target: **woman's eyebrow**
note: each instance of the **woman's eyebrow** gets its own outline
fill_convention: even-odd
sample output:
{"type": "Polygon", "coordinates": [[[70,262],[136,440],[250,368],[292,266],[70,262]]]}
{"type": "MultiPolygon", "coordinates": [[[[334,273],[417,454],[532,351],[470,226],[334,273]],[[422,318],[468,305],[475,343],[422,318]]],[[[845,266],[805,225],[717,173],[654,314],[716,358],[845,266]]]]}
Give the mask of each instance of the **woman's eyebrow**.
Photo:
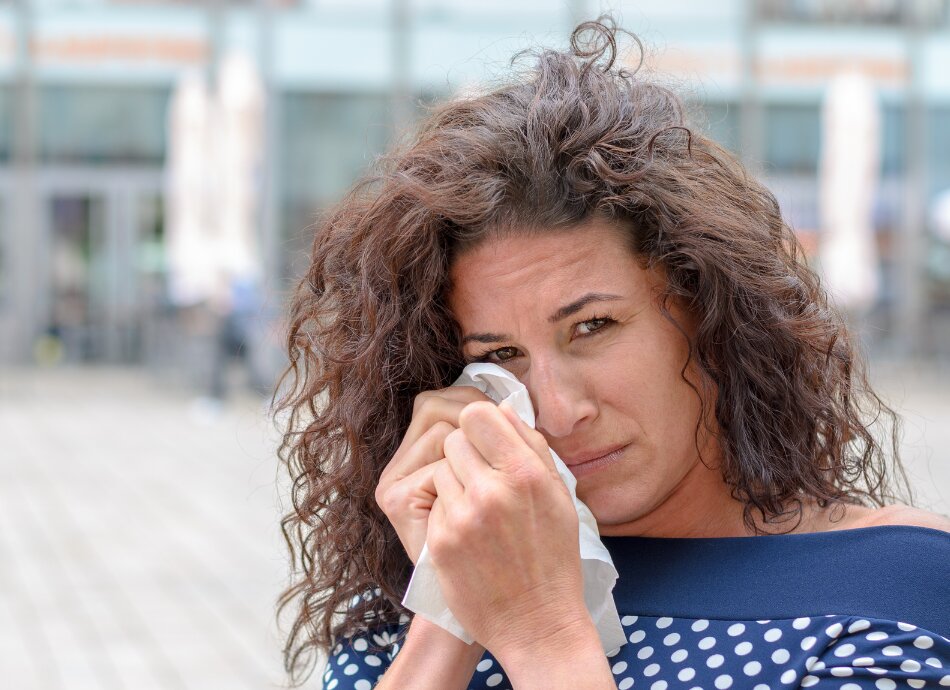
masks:
{"type": "Polygon", "coordinates": [[[620,295],[605,293],[588,293],[577,300],[559,308],[548,319],[550,323],[555,323],[579,311],[589,303],[599,301],[607,301],[623,299],[620,295]]]}
{"type": "MultiPolygon", "coordinates": [[[[591,292],[572,302],[557,309],[548,319],[550,323],[556,323],[579,311],[587,305],[593,302],[623,299],[621,295],[591,292]]],[[[463,345],[469,342],[489,343],[500,342],[513,339],[511,335],[492,333],[473,333],[463,337],[462,341],[463,345]]]]}

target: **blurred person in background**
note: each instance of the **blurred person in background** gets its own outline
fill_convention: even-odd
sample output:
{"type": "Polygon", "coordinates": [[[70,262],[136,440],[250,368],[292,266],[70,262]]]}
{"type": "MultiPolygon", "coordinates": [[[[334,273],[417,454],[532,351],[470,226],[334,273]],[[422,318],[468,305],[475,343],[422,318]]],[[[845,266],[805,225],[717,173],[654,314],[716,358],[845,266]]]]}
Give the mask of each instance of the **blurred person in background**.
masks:
{"type": "Polygon", "coordinates": [[[267,390],[257,372],[252,350],[255,321],[261,308],[258,282],[253,276],[233,274],[226,280],[224,293],[212,300],[211,305],[216,321],[209,395],[214,404],[221,405],[227,398],[233,362],[238,362],[244,370],[246,386],[255,391],[267,390]]]}
{"type": "Polygon", "coordinates": [[[288,424],[280,452],[294,480],[293,510],[282,523],[298,572],[279,604],[297,609],[285,649],[285,664],[294,682],[303,682],[315,649],[330,656],[322,678],[326,689],[425,688],[805,687],[832,682],[862,688],[950,684],[950,521],[915,507],[897,451],[898,417],[873,391],[846,324],[827,298],[773,197],[728,151],[690,127],[677,94],[617,65],[617,28],[604,19],[577,27],[568,51],[538,50],[533,68],[494,89],[437,105],[410,141],[382,160],[374,174],[356,186],[317,228],[309,267],[290,307],[288,390],[276,405],[288,424]],[[576,512],[549,455],[553,449],[577,477],[577,496],[589,507],[620,575],[614,593],[628,642],[605,654],[584,604],[576,512]],[[476,640],[471,646],[400,604],[424,543],[429,549],[450,609],[476,640]],[[475,360],[501,365],[528,387],[538,427],[530,429],[474,388],[449,385],[475,360]],[[891,445],[871,433],[879,420],[890,422],[891,445]]]}
{"type": "MultiPolygon", "coordinates": [[[[937,195],[930,210],[930,218],[931,232],[928,238],[927,261],[927,272],[933,294],[934,304],[945,305],[944,310],[950,309],[950,189],[946,189],[937,195]]],[[[939,346],[940,338],[950,342],[950,331],[939,328],[939,321],[934,319],[934,324],[937,328],[935,335],[937,341],[933,350],[939,354],[943,351],[939,346]]],[[[950,356],[944,360],[944,365],[950,365],[950,356]]]]}

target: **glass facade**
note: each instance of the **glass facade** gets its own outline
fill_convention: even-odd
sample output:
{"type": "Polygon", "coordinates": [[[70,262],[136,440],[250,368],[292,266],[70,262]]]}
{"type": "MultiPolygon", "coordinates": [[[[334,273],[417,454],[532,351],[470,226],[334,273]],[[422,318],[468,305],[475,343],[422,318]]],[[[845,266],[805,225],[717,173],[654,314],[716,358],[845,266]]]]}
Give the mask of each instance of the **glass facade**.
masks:
{"type": "Polygon", "coordinates": [[[284,197],[290,201],[305,201],[318,206],[338,198],[369,165],[375,156],[383,152],[391,137],[390,100],[387,94],[369,93],[322,93],[288,92],[281,97],[281,177],[284,197]]]}
{"type": "Polygon", "coordinates": [[[739,126],[739,103],[717,101],[700,104],[704,111],[703,130],[714,140],[734,153],[739,153],[740,149],[739,126]]]}
{"type": "MultiPolygon", "coordinates": [[[[396,36],[389,0],[274,2],[267,44],[258,3],[226,3],[220,7],[187,2],[119,3],[96,0],[81,3],[47,0],[36,5],[34,17],[35,160],[30,185],[19,186],[14,158],[19,84],[12,47],[0,84],[0,202],[11,218],[17,189],[33,188],[47,226],[34,231],[54,234],[41,241],[68,258],[95,238],[97,223],[142,227],[133,261],[153,297],[160,294],[165,270],[162,172],[168,144],[167,117],[173,87],[184,70],[212,71],[212,63],[236,46],[258,61],[266,44],[272,46],[271,84],[277,95],[274,210],[279,287],[286,287],[305,269],[314,220],[352,185],[391,144],[397,108],[391,90],[397,82],[414,93],[417,108],[470,83],[502,77],[508,69],[490,50],[520,30],[523,44],[561,45],[574,16],[564,7],[553,13],[539,0],[520,6],[517,17],[508,17],[500,0],[473,5],[454,0],[426,0],[408,5],[404,54],[397,55],[399,44],[369,46],[370,41],[396,36]],[[318,42],[337,29],[355,37],[351,56],[318,42]],[[142,170],[152,176],[135,189],[111,189],[142,170]],[[105,39],[91,59],[92,35],[105,39]],[[93,185],[84,184],[92,172],[105,175],[93,185]],[[136,37],[161,36],[142,47],[136,37]],[[48,45],[60,52],[43,57],[48,45]],[[361,23],[371,12],[379,21],[361,23]],[[452,38],[432,44],[433,36],[452,38]]],[[[743,46],[772,41],[824,45],[830,27],[865,52],[878,35],[890,40],[884,76],[895,81],[882,90],[881,187],[874,218],[885,256],[902,230],[908,120],[901,77],[908,20],[899,3],[759,2],[752,27],[740,25],[740,0],[702,9],[709,21],[699,32],[683,1],[667,13],[662,2],[646,3],[625,23],[659,53],[671,56],[672,83],[684,83],[690,102],[691,124],[737,154],[757,157],[792,226],[805,232],[818,233],[817,176],[821,147],[821,70],[831,69],[835,60],[823,58],[799,64],[802,74],[777,69],[752,96],[761,111],[761,138],[754,151],[742,152],[743,46]],[[709,67],[682,56],[709,49],[709,67]],[[653,11],[657,30],[647,28],[653,11]]],[[[925,99],[927,103],[926,194],[929,198],[950,187],[950,85],[937,64],[950,48],[938,31],[927,34],[925,99]]],[[[57,280],[30,292],[18,281],[16,292],[29,304],[45,289],[48,301],[70,300],[88,311],[99,293],[92,281],[77,286],[57,280]]],[[[0,237],[0,306],[11,293],[8,277],[24,242],[15,222],[7,221],[0,237]]],[[[0,21],[16,48],[17,15],[9,11],[0,21]]],[[[946,19],[946,1],[928,5],[935,26],[946,19]]],[[[99,317],[91,312],[73,320],[81,325],[99,317]]],[[[97,271],[91,258],[84,265],[90,281],[97,271]]]]}
{"type": "Polygon", "coordinates": [[[928,147],[928,172],[930,180],[930,188],[933,194],[950,189],[950,104],[930,109],[928,119],[927,132],[930,143],[928,147]]]}
{"type": "MultiPolygon", "coordinates": [[[[754,4],[759,21],[790,22],[820,25],[843,24],[894,26],[904,25],[915,21],[915,3],[904,0],[875,0],[871,2],[864,0],[758,0],[754,4]]],[[[917,3],[916,18],[931,25],[945,22],[947,17],[947,0],[924,0],[917,3]]]]}
{"type": "Polygon", "coordinates": [[[38,155],[43,162],[63,164],[134,164],[160,165],[164,159],[166,144],[166,115],[170,88],[135,85],[71,85],[43,85],[38,89],[39,119],[38,155]]]}
{"type": "Polygon", "coordinates": [[[280,189],[283,246],[288,250],[282,253],[280,272],[281,282],[287,284],[304,271],[306,254],[312,238],[312,225],[320,212],[339,197],[370,165],[374,157],[383,152],[391,138],[390,96],[379,93],[319,93],[292,91],[281,96],[280,189]]]}
{"type": "Polygon", "coordinates": [[[0,83],[0,164],[7,164],[10,160],[13,154],[12,146],[13,140],[13,117],[14,89],[12,85],[8,83],[0,83]]]}
{"type": "Polygon", "coordinates": [[[103,353],[104,320],[109,299],[109,247],[105,223],[105,204],[102,196],[72,195],[57,195],[50,200],[48,210],[52,232],[49,262],[50,309],[47,319],[46,333],[58,338],[63,342],[67,359],[77,362],[99,359],[103,353]]]}
{"type": "Polygon", "coordinates": [[[10,272],[7,266],[8,256],[9,251],[7,245],[10,241],[5,214],[6,210],[6,199],[0,198],[0,314],[7,307],[10,289],[10,272]]]}
{"type": "Polygon", "coordinates": [[[789,104],[770,104],[765,107],[765,160],[768,171],[774,173],[816,174],[820,149],[820,111],[817,104],[789,104]]]}

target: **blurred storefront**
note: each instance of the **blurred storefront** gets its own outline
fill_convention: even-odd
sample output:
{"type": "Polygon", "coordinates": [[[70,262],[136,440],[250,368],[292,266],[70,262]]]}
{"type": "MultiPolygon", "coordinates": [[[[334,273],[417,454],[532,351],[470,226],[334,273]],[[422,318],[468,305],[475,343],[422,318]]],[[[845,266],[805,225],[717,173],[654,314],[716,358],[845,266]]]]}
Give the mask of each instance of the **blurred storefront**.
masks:
{"type": "Polygon", "coordinates": [[[73,362],[125,362],[188,371],[188,363],[207,357],[212,337],[202,305],[180,306],[170,296],[167,212],[168,111],[175,87],[184,72],[199,70],[213,86],[224,55],[241,52],[255,63],[265,95],[264,154],[259,164],[254,243],[263,275],[264,303],[258,325],[258,356],[270,371],[280,366],[279,317],[284,298],[306,261],[309,225],[393,141],[393,133],[418,114],[424,103],[505,72],[510,55],[529,44],[563,42],[574,23],[608,9],[646,42],[649,73],[674,85],[694,106],[696,121],[766,179],[807,247],[818,248],[822,102],[830,80],[844,68],[859,71],[872,80],[880,105],[880,171],[872,212],[880,282],[870,319],[874,348],[901,355],[950,355],[950,269],[932,258],[948,256],[946,235],[934,231],[931,207],[950,184],[950,29],[946,0],[722,0],[641,0],[615,3],[482,0],[344,0],[163,2],[88,0],[39,0],[0,5],[0,363],[25,363],[55,359],[73,362]]]}

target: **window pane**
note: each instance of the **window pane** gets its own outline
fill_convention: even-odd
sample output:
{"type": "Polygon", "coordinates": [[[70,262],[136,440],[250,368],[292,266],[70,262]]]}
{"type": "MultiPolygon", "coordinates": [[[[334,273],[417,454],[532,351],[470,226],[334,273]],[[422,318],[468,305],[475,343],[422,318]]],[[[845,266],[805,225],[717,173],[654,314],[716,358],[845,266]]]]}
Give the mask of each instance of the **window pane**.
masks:
{"type": "Polygon", "coordinates": [[[7,83],[0,86],[0,161],[7,162],[10,160],[12,153],[12,140],[13,122],[14,114],[13,109],[15,88],[7,83]]]}
{"type": "Polygon", "coordinates": [[[820,141],[820,114],[818,105],[781,104],[767,106],[765,116],[766,144],[766,162],[772,170],[782,172],[817,172],[820,141]]]}
{"type": "Polygon", "coordinates": [[[66,163],[122,162],[127,163],[160,163],[164,156],[166,133],[166,114],[169,89],[143,86],[126,87],[89,85],[73,86],[54,85],[41,87],[39,91],[40,123],[40,156],[43,161],[66,163]]]}
{"type": "Polygon", "coordinates": [[[381,94],[342,94],[288,93],[282,97],[282,183],[284,195],[293,199],[313,202],[314,207],[337,199],[370,165],[374,157],[383,151],[389,138],[388,96],[381,94]]]}
{"type": "Polygon", "coordinates": [[[893,105],[887,105],[882,110],[882,174],[903,174],[905,166],[905,111],[903,106],[893,105]]]}
{"type": "Polygon", "coordinates": [[[735,153],[739,151],[739,136],[738,121],[739,105],[735,103],[715,102],[708,102],[700,106],[705,113],[700,117],[705,117],[705,121],[700,121],[701,129],[711,138],[724,147],[735,153]]]}
{"type": "Polygon", "coordinates": [[[940,191],[950,189],[950,107],[944,107],[930,109],[928,121],[928,130],[929,174],[932,185],[931,190],[940,191]]]}

